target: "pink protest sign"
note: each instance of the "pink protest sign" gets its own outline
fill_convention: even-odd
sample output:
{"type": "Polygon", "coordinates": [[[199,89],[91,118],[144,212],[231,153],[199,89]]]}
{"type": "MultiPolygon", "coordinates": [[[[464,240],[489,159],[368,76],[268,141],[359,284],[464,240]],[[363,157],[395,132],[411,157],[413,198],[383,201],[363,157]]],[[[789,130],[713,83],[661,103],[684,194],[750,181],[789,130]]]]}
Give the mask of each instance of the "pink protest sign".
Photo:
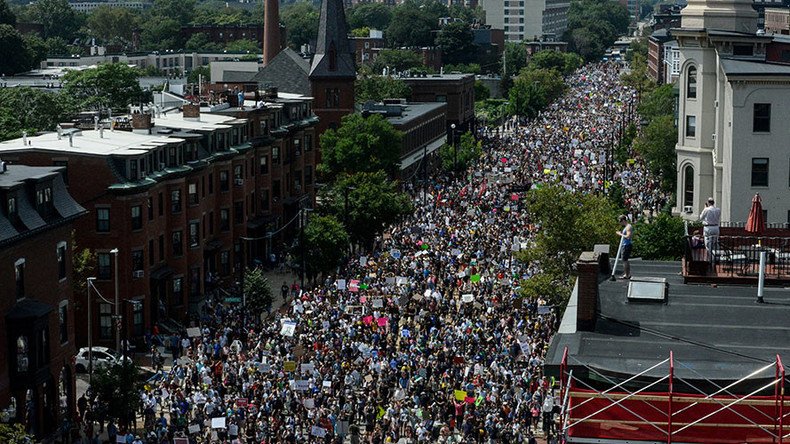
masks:
{"type": "Polygon", "coordinates": [[[379,326],[386,326],[388,322],[388,318],[386,317],[382,317],[377,319],[377,322],[379,326]]]}
{"type": "Polygon", "coordinates": [[[349,284],[348,288],[350,292],[358,292],[359,290],[359,280],[351,280],[349,283],[349,284]]]}

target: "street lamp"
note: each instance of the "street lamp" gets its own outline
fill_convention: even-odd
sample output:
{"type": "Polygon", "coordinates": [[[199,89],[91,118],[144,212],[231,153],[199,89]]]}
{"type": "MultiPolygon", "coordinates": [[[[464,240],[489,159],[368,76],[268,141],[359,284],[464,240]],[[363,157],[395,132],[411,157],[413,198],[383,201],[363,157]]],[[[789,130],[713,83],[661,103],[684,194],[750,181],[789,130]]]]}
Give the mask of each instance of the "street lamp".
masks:
{"type": "MultiPolygon", "coordinates": [[[[119,259],[118,257],[119,249],[115,248],[110,251],[115,257],[114,279],[115,283],[115,291],[114,318],[116,321],[120,319],[119,288],[119,284],[118,263],[119,259]]],[[[116,327],[116,346],[115,348],[116,352],[120,351],[120,333],[119,328],[116,327]]]]}

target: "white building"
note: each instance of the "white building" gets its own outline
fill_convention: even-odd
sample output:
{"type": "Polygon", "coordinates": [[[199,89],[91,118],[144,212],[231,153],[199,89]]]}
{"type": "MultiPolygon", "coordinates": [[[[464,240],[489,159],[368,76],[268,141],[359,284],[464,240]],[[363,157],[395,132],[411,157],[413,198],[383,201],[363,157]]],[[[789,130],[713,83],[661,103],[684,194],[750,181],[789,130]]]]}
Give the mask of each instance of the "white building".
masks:
{"type": "Polygon", "coordinates": [[[237,61],[260,55],[256,54],[226,52],[206,53],[170,51],[146,52],[81,56],[77,55],[71,56],[49,57],[41,63],[41,68],[85,68],[103,63],[122,63],[136,66],[143,69],[152,66],[168,74],[191,72],[195,68],[208,65],[213,62],[224,61],[237,61]]]}
{"type": "Polygon", "coordinates": [[[529,41],[541,39],[548,35],[559,38],[567,28],[567,13],[571,0],[481,0],[480,5],[486,13],[486,24],[496,29],[503,29],[506,41],[529,41]]]}
{"type": "Polygon", "coordinates": [[[790,66],[766,61],[767,49],[772,45],[773,37],[757,34],[757,15],[749,0],[692,0],[682,12],[681,28],[673,31],[681,56],[679,84],[678,141],[676,146],[678,179],[676,211],[690,218],[696,218],[708,197],[713,197],[722,210],[722,221],[737,223],[747,219],[752,197],[757,193],[761,195],[768,223],[786,223],[790,214],[790,126],[786,123],[790,113],[790,66]]]}
{"type": "Polygon", "coordinates": [[[680,72],[681,57],[677,41],[674,39],[663,44],[664,56],[664,83],[671,84],[678,80],[680,72]]]}
{"type": "Polygon", "coordinates": [[[152,4],[152,2],[145,1],[123,0],[109,0],[107,1],[81,1],[69,2],[69,6],[76,11],[84,13],[89,13],[100,6],[119,7],[141,10],[149,8],[152,4]]]}

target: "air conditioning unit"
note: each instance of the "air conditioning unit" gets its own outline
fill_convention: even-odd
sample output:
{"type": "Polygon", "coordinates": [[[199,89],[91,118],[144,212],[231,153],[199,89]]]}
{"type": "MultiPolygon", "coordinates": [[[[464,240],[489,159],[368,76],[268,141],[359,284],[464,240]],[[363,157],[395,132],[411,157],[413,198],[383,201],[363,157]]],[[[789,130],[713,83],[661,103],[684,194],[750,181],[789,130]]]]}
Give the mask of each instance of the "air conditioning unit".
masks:
{"type": "Polygon", "coordinates": [[[688,205],[689,206],[684,206],[684,213],[689,214],[693,213],[692,212],[692,206],[688,205]]]}
{"type": "Polygon", "coordinates": [[[238,186],[242,186],[244,183],[244,179],[242,179],[238,178],[240,179],[235,179],[235,184],[238,186]]]}
{"type": "Polygon", "coordinates": [[[137,271],[133,271],[133,278],[142,278],[146,275],[145,274],[143,270],[135,270],[137,271]]]}

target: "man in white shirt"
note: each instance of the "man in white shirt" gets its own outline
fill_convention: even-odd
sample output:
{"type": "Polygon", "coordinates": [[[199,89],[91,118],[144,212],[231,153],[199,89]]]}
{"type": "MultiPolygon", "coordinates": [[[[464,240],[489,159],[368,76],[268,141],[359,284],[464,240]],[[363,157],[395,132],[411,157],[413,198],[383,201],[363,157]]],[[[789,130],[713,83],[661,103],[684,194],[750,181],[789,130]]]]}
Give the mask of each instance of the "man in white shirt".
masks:
{"type": "Polygon", "coordinates": [[[721,216],[721,210],[715,206],[714,200],[711,196],[707,201],[705,209],[701,213],[699,219],[703,222],[704,228],[703,232],[705,243],[705,247],[709,254],[714,250],[718,248],[718,240],[720,231],[719,227],[721,216]]]}

